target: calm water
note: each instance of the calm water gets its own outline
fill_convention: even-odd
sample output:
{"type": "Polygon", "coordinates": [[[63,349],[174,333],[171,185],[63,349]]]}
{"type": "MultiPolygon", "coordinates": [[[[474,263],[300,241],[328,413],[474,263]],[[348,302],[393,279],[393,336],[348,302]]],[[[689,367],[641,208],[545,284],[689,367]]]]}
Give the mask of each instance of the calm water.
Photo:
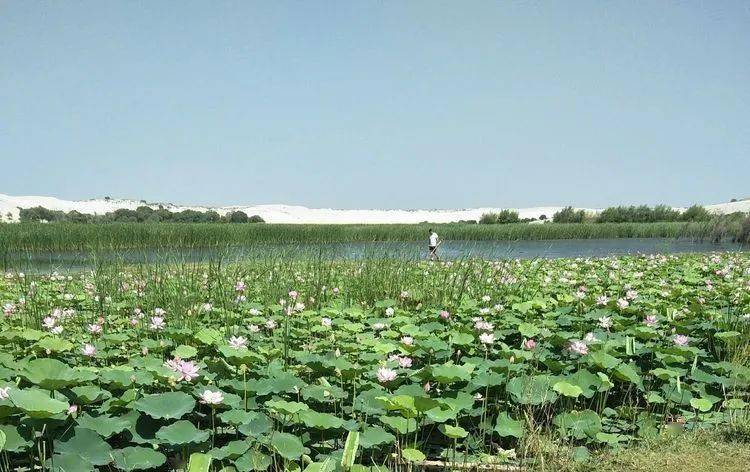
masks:
{"type": "MultiPolygon", "coordinates": [[[[89,269],[99,261],[119,261],[132,264],[148,263],[205,262],[221,258],[227,262],[273,257],[294,258],[354,259],[363,258],[397,258],[407,260],[415,260],[425,258],[427,254],[426,244],[414,242],[360,242],[356,243],[297,244],[269,245],[222,249],[170,249],[122,251],[94,254],[82,252],[44,252],[6,255],[1,262],[5,270],[23,270],[29,272],[71,271],[89,269]]],[[[477,258],[492,260],[508,258],[555,258],[602,257],[611,255],[697,253],[737,251],[750,249],[734,243],[714,243],[685,240],[649,238],[645,239],[624,239],[551,240],[545,241],[447,241],[440,247],[439,254],[442,259],[477,258]]]]}

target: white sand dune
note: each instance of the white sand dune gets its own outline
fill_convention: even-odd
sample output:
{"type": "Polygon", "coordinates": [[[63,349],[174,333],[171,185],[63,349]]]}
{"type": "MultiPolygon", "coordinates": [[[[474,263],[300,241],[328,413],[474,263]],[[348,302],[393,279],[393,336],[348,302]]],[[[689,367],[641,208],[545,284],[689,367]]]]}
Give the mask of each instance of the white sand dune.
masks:
{"type": "MultiPolygon", "coordinates": [[[[364,224],[417,223],[421,222],[444,223],[466,220],[477,220],[485,213],[499,211],[503,208],[482,208],[451,210],[353,210],[310,208],[299,206],[277,205],[233,206],[222,207],[184,206],[161,204],[165,208],[174,212],[190,209],[200,211],[213,210],[223,215],[231,211],[240,210],[249,215],[260,215],[267,223],[326,224],[348,224],[359,223],[364,224]]],[[[42,196],[11,196],[0,194],[0,215],[3,221],[18,221],[19,209],[40,206],[50,209],[67,212],[75,210],[81,213],[100,215],[120,209],[135,209],[145,203],[135,200],[111,199],[96,199],[80,201],[72,201],[42,196]]],[[[737,202],[711,205],[705,205],[709,211],[719,214],[725,214],[737,211],[750,212],[750,199],[737,202]]],[[[521,218],[538,218],[543,214],[549,218],[565,206],[548,206],[546,207],[515,208],[521,218]]],[[[151,208],[159,208],[159,203],[147,203],[151,208]]],[[[585,208],[587,212],[596,213],[602,210],[585,208]]]]}

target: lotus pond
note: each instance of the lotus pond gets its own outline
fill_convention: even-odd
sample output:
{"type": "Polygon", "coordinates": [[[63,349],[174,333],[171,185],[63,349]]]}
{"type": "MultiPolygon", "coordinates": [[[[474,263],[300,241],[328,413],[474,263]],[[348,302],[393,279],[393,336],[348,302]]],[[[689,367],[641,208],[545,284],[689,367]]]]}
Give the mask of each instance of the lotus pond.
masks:
{"type": "Polygon", "coordinates": [[[259,470],[405,470],[438,464],[450,468],[458,463],[528,465],[540,463],[539,437],[565,444],[580,462],[592,454],[663,435],[747,420],[750,377],[750,253],[712,255],[632,256],[586,259],[426,262],[377,260],[335,261],[265,261],[228,265],[218,263],[138,266],[98,265],[91,273],[71,275],[7,273],[0,281],[0,345],[0,471],[33,468],[65,471],[173,469],[242,471],[259,470]]]}

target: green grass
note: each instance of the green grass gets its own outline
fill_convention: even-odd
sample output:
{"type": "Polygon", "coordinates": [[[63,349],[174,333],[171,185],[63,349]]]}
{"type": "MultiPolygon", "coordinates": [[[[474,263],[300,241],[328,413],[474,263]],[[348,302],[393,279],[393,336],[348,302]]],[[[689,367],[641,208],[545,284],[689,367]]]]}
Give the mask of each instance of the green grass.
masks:
{"type": "Polygon", "coordinates": [[[664,222],[656,223],[507,224],[503,225],[452,224],[337,225],[300,225],[278,224],[233,225],[227,224],[172,224],[168,223],[150,224],[117,223],[111,224],[69,224],[65,223],[45,224],[34,223],[14,224],[0,224],[0,252],[87,250],[99,249],[186,248],[240,246],[248,246],[267,243],[279,244],[298,243],[411,241],[426,240],[428,228],[434,228],[442,238],[449,240],[491,241],[574,239],[639,238],[687,238],[700,239],[735,238],[740,232],[740,223],[696,223],[664,222]]]}

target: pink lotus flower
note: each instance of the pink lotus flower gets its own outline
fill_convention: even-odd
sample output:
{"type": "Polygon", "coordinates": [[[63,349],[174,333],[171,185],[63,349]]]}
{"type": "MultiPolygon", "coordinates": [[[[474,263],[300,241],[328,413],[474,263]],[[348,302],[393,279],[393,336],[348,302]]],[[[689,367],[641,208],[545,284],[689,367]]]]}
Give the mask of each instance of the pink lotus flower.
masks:
{"type": "Polygon", "coordinates": [[[609,302],[609,298],[605,295],[600,295],[602,296],[597,297],[597,305],[602,306],[607,305],[609,302]]]}
{"type": "Polygon", "coordinates": [[[613,323],[611,317],[605,316],[598,318],[598,322],[599,326],[605,329],[610,329],[613,325],[613,323]]]}
{"type": "Polygon", "coordinates": [[[96,347],[91,344],[88,343],[83,346],[82,351],[85,356],[92,357],[96,354],[96,347]]]}
{"type": "Polygon", "coordinates": [[[630,303],[626,299],[622,298],[619,298],[617,301],[617,306],[622,310],[628,308],[630,303]]]}
{"type": "Polygon", "coordinates": [[[399,366],[402,368],[410,368],[413,362],[411,357],[400,357],[398,360],[399,366]]]}
{"type": "Polygon", "coordinates": [[[293,291],[289,291],[288,295],[292,300],[296,300],[297,299],[299,294],[298,293],[297,291],[291,290],[293,291]]]}
{"type": "Polygon", "coordinates": [[[652,315],[647,315],[643,321],[646,326],[650,327],[654,327],[658,325],[658,321],[656,315],[650,314],[652,315]]]}
{"type": "Polygon", "coordinates": [[[403,336],[401,339],[401,341],[404,345],[409,346],[413,346],[414,342],[414,339],[410,336],[403,336]]]}
{"type": "Polygon", "coordinates": [[[688,345],[689,341],[689,340],[688,336],[677,334],[673,336],[673,340],[674,344],[678,346],[684,346],[688,345]]]}
{"type": "Polygon", "coordinates": [[[334,295],[338,295],[340,293],[340,289],[338,287],[334,287],[332,290],[332,291],[334,295]]]}
{"type": "Polygon", "coordinates": [[[102,326],[99,324],[88,324],[88,329],[90,333],[95,335],[103,333],[102,332],[102,326]]]}
{"type": "Polygon", "coordinates": [[[629,300],[635,300],[638,296],[638,292],[634,290],[631,289],[626,292],[626,298],[629,300]]]}
{"type": "Polygon", "coordinates": [[[534,350],[537,344],[535,340],[533,339],[528,339],[523,342],[523,348],[527,350],[534,350]]]}
{"type": "Polygon", "coordinates": [[[277,327],[277,323],[272,319],[268,319],[265,324],[266,328],[271,330],[276,328],[277,327]]]}
{"type": "Polygon", "coordinates": [[[201,403],[207,404],[212,406],[220,404],[224,401],[224,397],[222,392],[218,391],[215,392],[207,389],[201,394],[201,403]]]}
{"type": "Polygon", "coordinates": [[[74,404],[69,406],[68,410],[67,410],[69,415],[75,415],[78,411],[78,406],[74,404]]]}
{"type": "Polygon", "coordinates": [[[248,341],[246,337],[240,336],[231,336],[229,340],[229,346],[235,349],[239,349],[246,346],[248,341]]]}
{"type": "Polygon", "coordinates": [[[568,350],[573,353],[581,355],[586,355],[588,352],[588,347],[584,341],[578,340],[571,340],[568,346],[568,350]]]}
{"type": "Polygon", "coordinates": [[[493,333],[488,333],[486,332],[479,335],[479,339],[482,344],[486,345],[490,345],[494,343],[495,339],[495,337],[493,333]]]}
{"type": "Polygon", "coordinates": [[[393,370],[386,367],[380,367],[377,372],[377,377],[380,383],[386,383],[395,380],[397,376],[397,371],[393,370]]]}
{"type": "Polygon", "coordinates": [[[185,361],[176,356],[174,359],[166,361],[164,365],[177,374],[178,374],[177,381],[185,380],[185,381],[189,382],[198,377],[199,367],[192,361],[185,361]]]}
{"type": "Polygon", "coordinates": [[[164,318],[160,316],[155,316],[151,318],[150,322],[150,326],[149,326],[151,330],[162,330],[166,327],[165,323],[164,318]]]}
{"type": "Polygon", "coordinates": [[[235,284],[235,291],[241,293],[245,291],[246,290],[246,286],[244,281],[242,280],[238,280],[235,284]]]}
{"type": "Polygon", "coordinates": [[[442,320],[447,320],[450,318],[450,314],[448,311],[444,310],[440,312],[439,315],[442,320]]]}

